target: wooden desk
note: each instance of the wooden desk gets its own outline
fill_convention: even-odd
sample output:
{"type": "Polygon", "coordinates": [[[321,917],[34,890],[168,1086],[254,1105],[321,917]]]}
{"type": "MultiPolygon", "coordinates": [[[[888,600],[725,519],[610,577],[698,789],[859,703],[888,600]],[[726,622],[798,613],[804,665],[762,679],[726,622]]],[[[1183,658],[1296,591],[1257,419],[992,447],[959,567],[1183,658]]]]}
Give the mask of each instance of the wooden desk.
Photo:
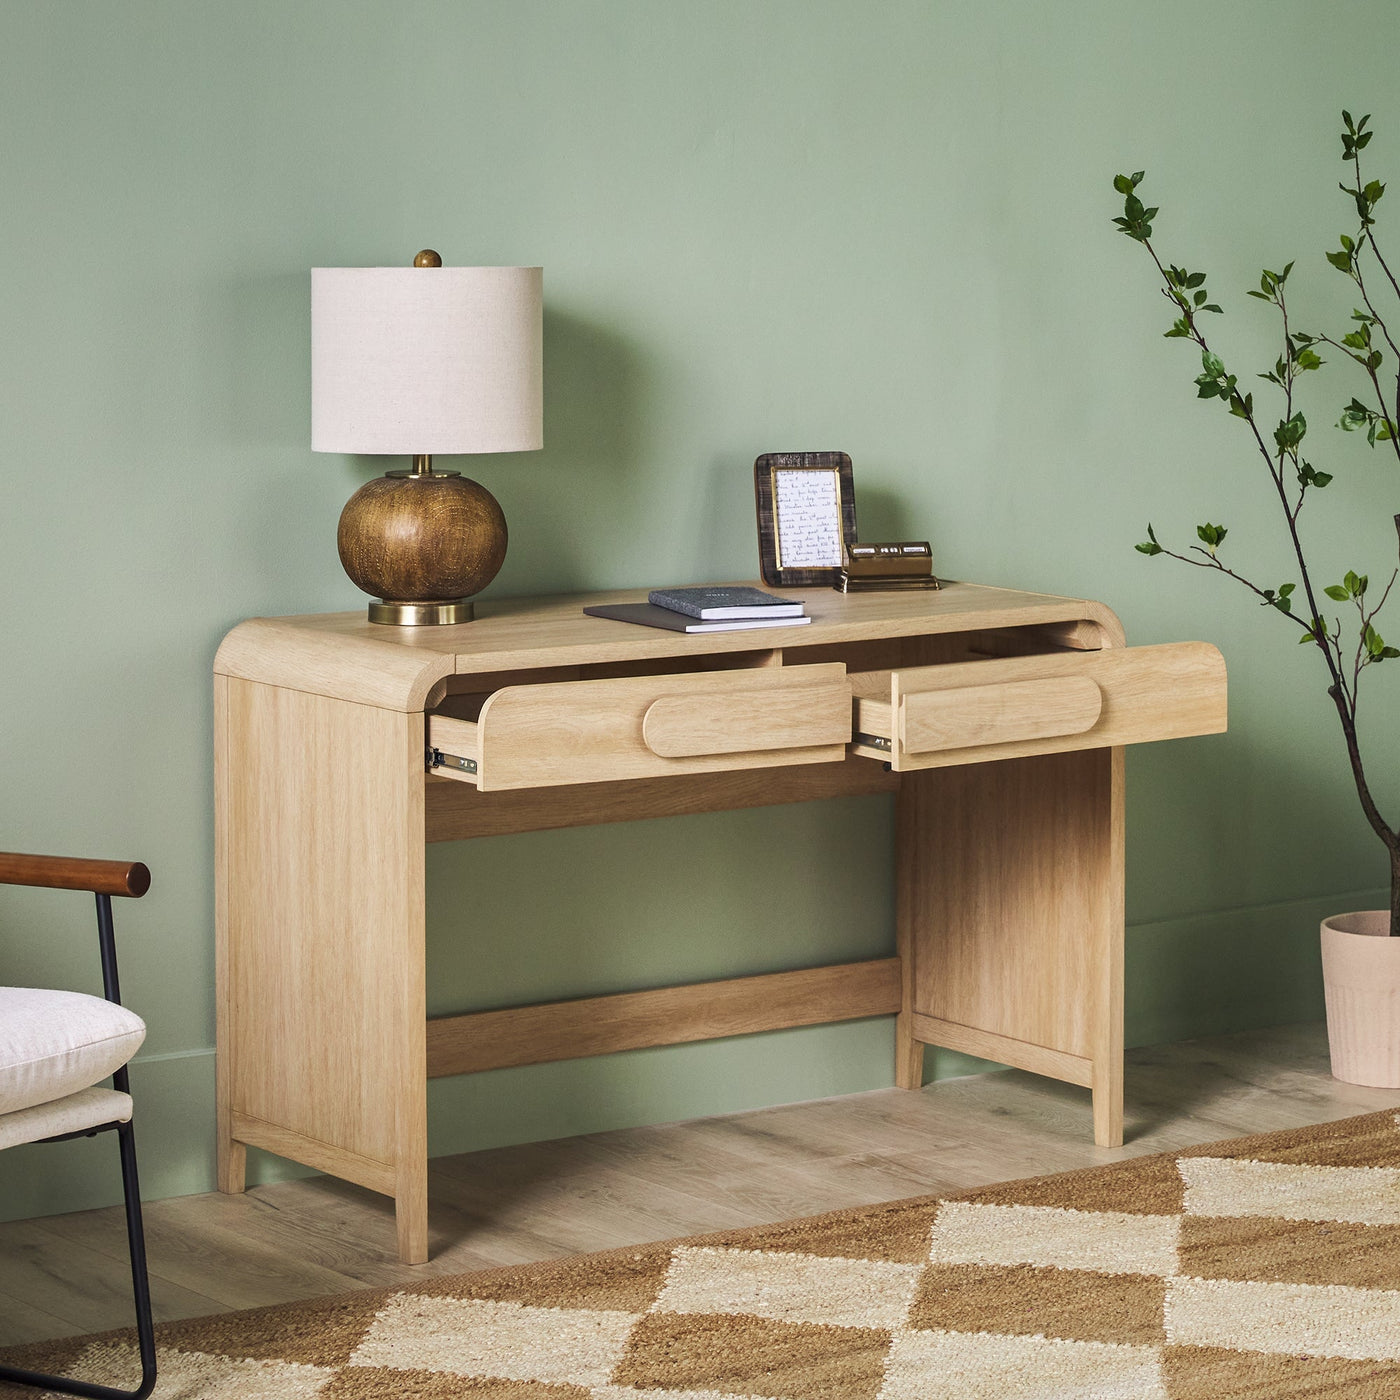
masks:
{"type": "Polygon", "coordinates": [[[583,603],[637,600],[638,593],[481,603],[475,623],[408,630],[368,624],[361,613],[251,620],[231,631],[215,660],[219,1179],[222,1190],[241,1191],[250,1144],[395,1197],[400,1258],[427,1259],[427,1081],[428,1077],[885,1014],[896,1015],[896,1084],[919,1088],[924,1045],[944,1046],[1092,1088],[1095,1141],[1116,1146],[1122,1137],[1123,745],[1221,731],[1226,721],[1224,662],[1201,642],[1127,649],[1118,620],[1099,603],[955,583],[939,592],[842,595],[807,589],[811,626],[690,636],[583,616],[583,603]],[[888,791],[897,794],[897,956],[872,961],[427,1020],[425,1006],[425,842],[888,791]]]}

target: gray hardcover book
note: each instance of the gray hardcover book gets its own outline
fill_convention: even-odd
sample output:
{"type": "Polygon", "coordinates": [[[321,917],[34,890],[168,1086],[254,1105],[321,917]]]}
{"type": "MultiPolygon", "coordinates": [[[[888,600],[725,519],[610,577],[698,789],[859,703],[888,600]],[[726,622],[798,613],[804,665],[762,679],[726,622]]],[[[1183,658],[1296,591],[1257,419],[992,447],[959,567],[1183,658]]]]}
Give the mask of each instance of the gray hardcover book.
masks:
{"type": "Polygon", "coordinates": [[[654,590],[649,594],[649,603],[704,621],[731,619],[794,617],[803,616],[803,601],[782,598],[752,587],[697,586],[654,590]]]}

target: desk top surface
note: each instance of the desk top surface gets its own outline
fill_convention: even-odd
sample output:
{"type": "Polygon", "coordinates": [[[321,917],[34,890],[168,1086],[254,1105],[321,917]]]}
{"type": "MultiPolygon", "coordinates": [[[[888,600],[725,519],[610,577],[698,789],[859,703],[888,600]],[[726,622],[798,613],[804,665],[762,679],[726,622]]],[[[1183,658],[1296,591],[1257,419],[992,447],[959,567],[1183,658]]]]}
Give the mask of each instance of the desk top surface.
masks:
{"type": "Polygon", "coordinates": [[[680,633],[584,615],[584,605],[646,601],[646,588],[562,596],[478,601],[476,621],[460,625],[411,628],[371,624],[362,611],[249,620],[230,631],[215,660],[215,673],[405,711],[421,709],[434,684],[446,677],[548,667],[767,650],[1042,623],[1088,620],[1100,623],[1122,642],[1121,626],[1109,609],[1097,602],[951,581],[939,590],[845,595],[821,587],[793,590],[814,620],[808,626],[697,634],[680,633]]]}

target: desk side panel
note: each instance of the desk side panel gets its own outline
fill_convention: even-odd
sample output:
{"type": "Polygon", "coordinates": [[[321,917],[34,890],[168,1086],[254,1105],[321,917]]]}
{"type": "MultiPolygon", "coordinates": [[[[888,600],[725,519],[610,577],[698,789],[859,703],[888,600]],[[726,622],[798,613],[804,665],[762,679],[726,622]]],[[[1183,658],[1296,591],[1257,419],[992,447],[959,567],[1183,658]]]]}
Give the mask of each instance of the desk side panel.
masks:
{"type": "Polygon", "coordinates": [[[904,774],[901,816],[910,857],[904,866],[906,913],[915,962],[911,1008],[918,1022],[928,1017],[951,1028],[939,1043],[962,1036],[957,1047],[1001,1059],[987,1035],[1052,1052],[1028,1067],[1081,1082],[1121,1060],[1122,890],[1122,750],[1100,749],[904,774]]]}
{"type": "Polygon", "coordinates": [[[426,1166],[423,718],[267,685],[228,679],[221,711],[220,894],[221,1115],[237,1137],[389,1193],[426,1166]]]}

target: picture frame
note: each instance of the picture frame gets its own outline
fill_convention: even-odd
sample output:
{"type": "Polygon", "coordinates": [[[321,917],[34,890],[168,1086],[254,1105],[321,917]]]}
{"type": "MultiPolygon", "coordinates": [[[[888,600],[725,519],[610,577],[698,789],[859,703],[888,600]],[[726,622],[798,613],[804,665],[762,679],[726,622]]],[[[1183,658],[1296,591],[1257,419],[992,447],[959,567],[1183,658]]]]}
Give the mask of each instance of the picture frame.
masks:
{"type": "Polygon", "coordinates": [[[857,540],[852,460],[845,452],[762,453],[753,464],[761,576],[766,584],[776,587],[834,586],[844,561],[844,549],[857,540]]]}

